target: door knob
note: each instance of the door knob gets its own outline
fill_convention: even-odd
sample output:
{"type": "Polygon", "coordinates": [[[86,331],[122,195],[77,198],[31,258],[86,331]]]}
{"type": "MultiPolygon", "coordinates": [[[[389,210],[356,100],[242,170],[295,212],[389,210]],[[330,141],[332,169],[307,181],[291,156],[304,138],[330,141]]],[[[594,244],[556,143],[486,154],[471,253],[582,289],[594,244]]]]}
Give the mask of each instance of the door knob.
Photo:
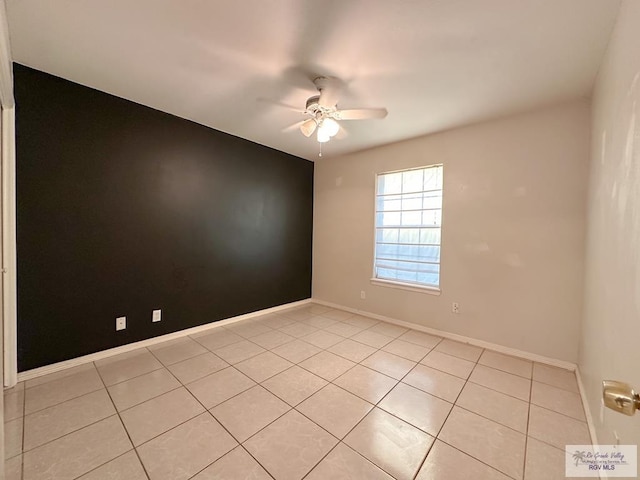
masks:
{"type": "Polygon", "coordinates": [[[603,398],[605,406],[617,412],[630,416],[634,415],[635,411],[640,409],[640,395],[634,391],[630,385],[622,382],[610,380],[605,380],[603,383],[603,398]]]}

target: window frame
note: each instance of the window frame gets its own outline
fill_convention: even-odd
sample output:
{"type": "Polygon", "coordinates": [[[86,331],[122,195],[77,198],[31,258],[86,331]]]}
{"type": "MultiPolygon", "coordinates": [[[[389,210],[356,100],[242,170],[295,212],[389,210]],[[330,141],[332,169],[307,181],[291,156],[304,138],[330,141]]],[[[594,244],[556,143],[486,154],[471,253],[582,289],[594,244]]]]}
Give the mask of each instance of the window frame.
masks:
{"type": "Polygon", "coordinates": [[[373,216],[373,248],[372,275],[369,282],[374,285],[433,295],[440,295],[442,282],[442,235],[444,220],[444,163],[435,163],[435,164],[412,167],[375,173],[374,183],[373,216]],[[438,264],[440,268],[438,279],[438,286],[424,284],[414,283],[376,277],[376,260],[377,238],[377,216],[378,210],[377,206],[379,182],[379,176],[416,170],[424,170],[433,167],[442,167],[442,181],[441,196],[442,200],[440,228],[440,259],[438,264]]]}

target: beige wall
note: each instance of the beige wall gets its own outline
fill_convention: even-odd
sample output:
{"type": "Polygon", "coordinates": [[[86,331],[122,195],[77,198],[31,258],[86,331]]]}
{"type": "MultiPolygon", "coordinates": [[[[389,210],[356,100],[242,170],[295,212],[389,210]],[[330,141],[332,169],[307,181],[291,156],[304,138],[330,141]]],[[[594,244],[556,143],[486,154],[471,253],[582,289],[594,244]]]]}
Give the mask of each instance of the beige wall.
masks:
{"type": "Polygon", "coordinates": [[[617,431],[623,443],[640,444],[640,415],[630,418],[607,410],[601,422],[601,380],[616,379],[628,382],[640,390],[640,27],[640,2],[634,0],[624,2],[596,83],[593,99],[592,152],[588,223],[584,319],[581,338],[579,364],[600,443],[614,443],[613,430],[617,431]]]}
{"type": "Polygon", "coordinates": [[[589,107],[587,102],[580,101],[557,107],[444,132],[341,157],[316,161],[315,177],[314,248],[313,294],[314,298],[571,362],[577,361],[579,326],[582,299],[586,190],[589,155],[589,107]],[[444,163],[444,188],[441,295],[436,296],[370,284],[374,241],[374,179],[376,173],[431,164],[444,163]],[[460,315],[450,313],[453,301],[460,303],[460,315]],[[360,300],[360,290],[366,291],[366,300],[360,300]]]}

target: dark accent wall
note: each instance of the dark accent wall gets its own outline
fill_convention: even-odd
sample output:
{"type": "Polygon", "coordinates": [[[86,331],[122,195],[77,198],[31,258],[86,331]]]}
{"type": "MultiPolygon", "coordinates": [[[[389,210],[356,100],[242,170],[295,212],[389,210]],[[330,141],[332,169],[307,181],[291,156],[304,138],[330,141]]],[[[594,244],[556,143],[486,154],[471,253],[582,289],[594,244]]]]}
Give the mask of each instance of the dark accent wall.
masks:
{"type": "Polygon", "coordinates": [[[311,297],[313,163],[14,63],[17,127],[18,364],[22,371],[241,314],[311,297]],[[127,316],[127,330],[115,332],[115,317],[127,316]],[[152,309],[162,309],[162,322],[151,323],[152,309]]]}

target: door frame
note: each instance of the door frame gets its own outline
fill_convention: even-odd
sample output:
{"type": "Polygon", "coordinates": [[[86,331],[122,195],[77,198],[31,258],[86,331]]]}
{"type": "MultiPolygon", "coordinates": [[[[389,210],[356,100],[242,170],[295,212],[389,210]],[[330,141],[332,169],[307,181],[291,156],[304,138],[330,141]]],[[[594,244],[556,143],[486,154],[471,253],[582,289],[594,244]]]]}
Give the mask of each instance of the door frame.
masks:
{"type": "Polygon", "coordinates": [[[3,347],[3,354],[0,359],[0,370],[3,376],[3,386],[12,388],[17,382],[17,293],[16,234],[16,192],[15,177],[16,173],[15,152],[15,106],[13,90],[12,60],[5,0],[0,0],[0,105],[2,118],[0,159],[1,167],[1,193],[2,207],[0,211],[2,228],[1,241],[1,252],[2,263],[0,267],[2,278],[2,287],[0,295],[2,326],[0,333],[0,342],[3,347]]]}

